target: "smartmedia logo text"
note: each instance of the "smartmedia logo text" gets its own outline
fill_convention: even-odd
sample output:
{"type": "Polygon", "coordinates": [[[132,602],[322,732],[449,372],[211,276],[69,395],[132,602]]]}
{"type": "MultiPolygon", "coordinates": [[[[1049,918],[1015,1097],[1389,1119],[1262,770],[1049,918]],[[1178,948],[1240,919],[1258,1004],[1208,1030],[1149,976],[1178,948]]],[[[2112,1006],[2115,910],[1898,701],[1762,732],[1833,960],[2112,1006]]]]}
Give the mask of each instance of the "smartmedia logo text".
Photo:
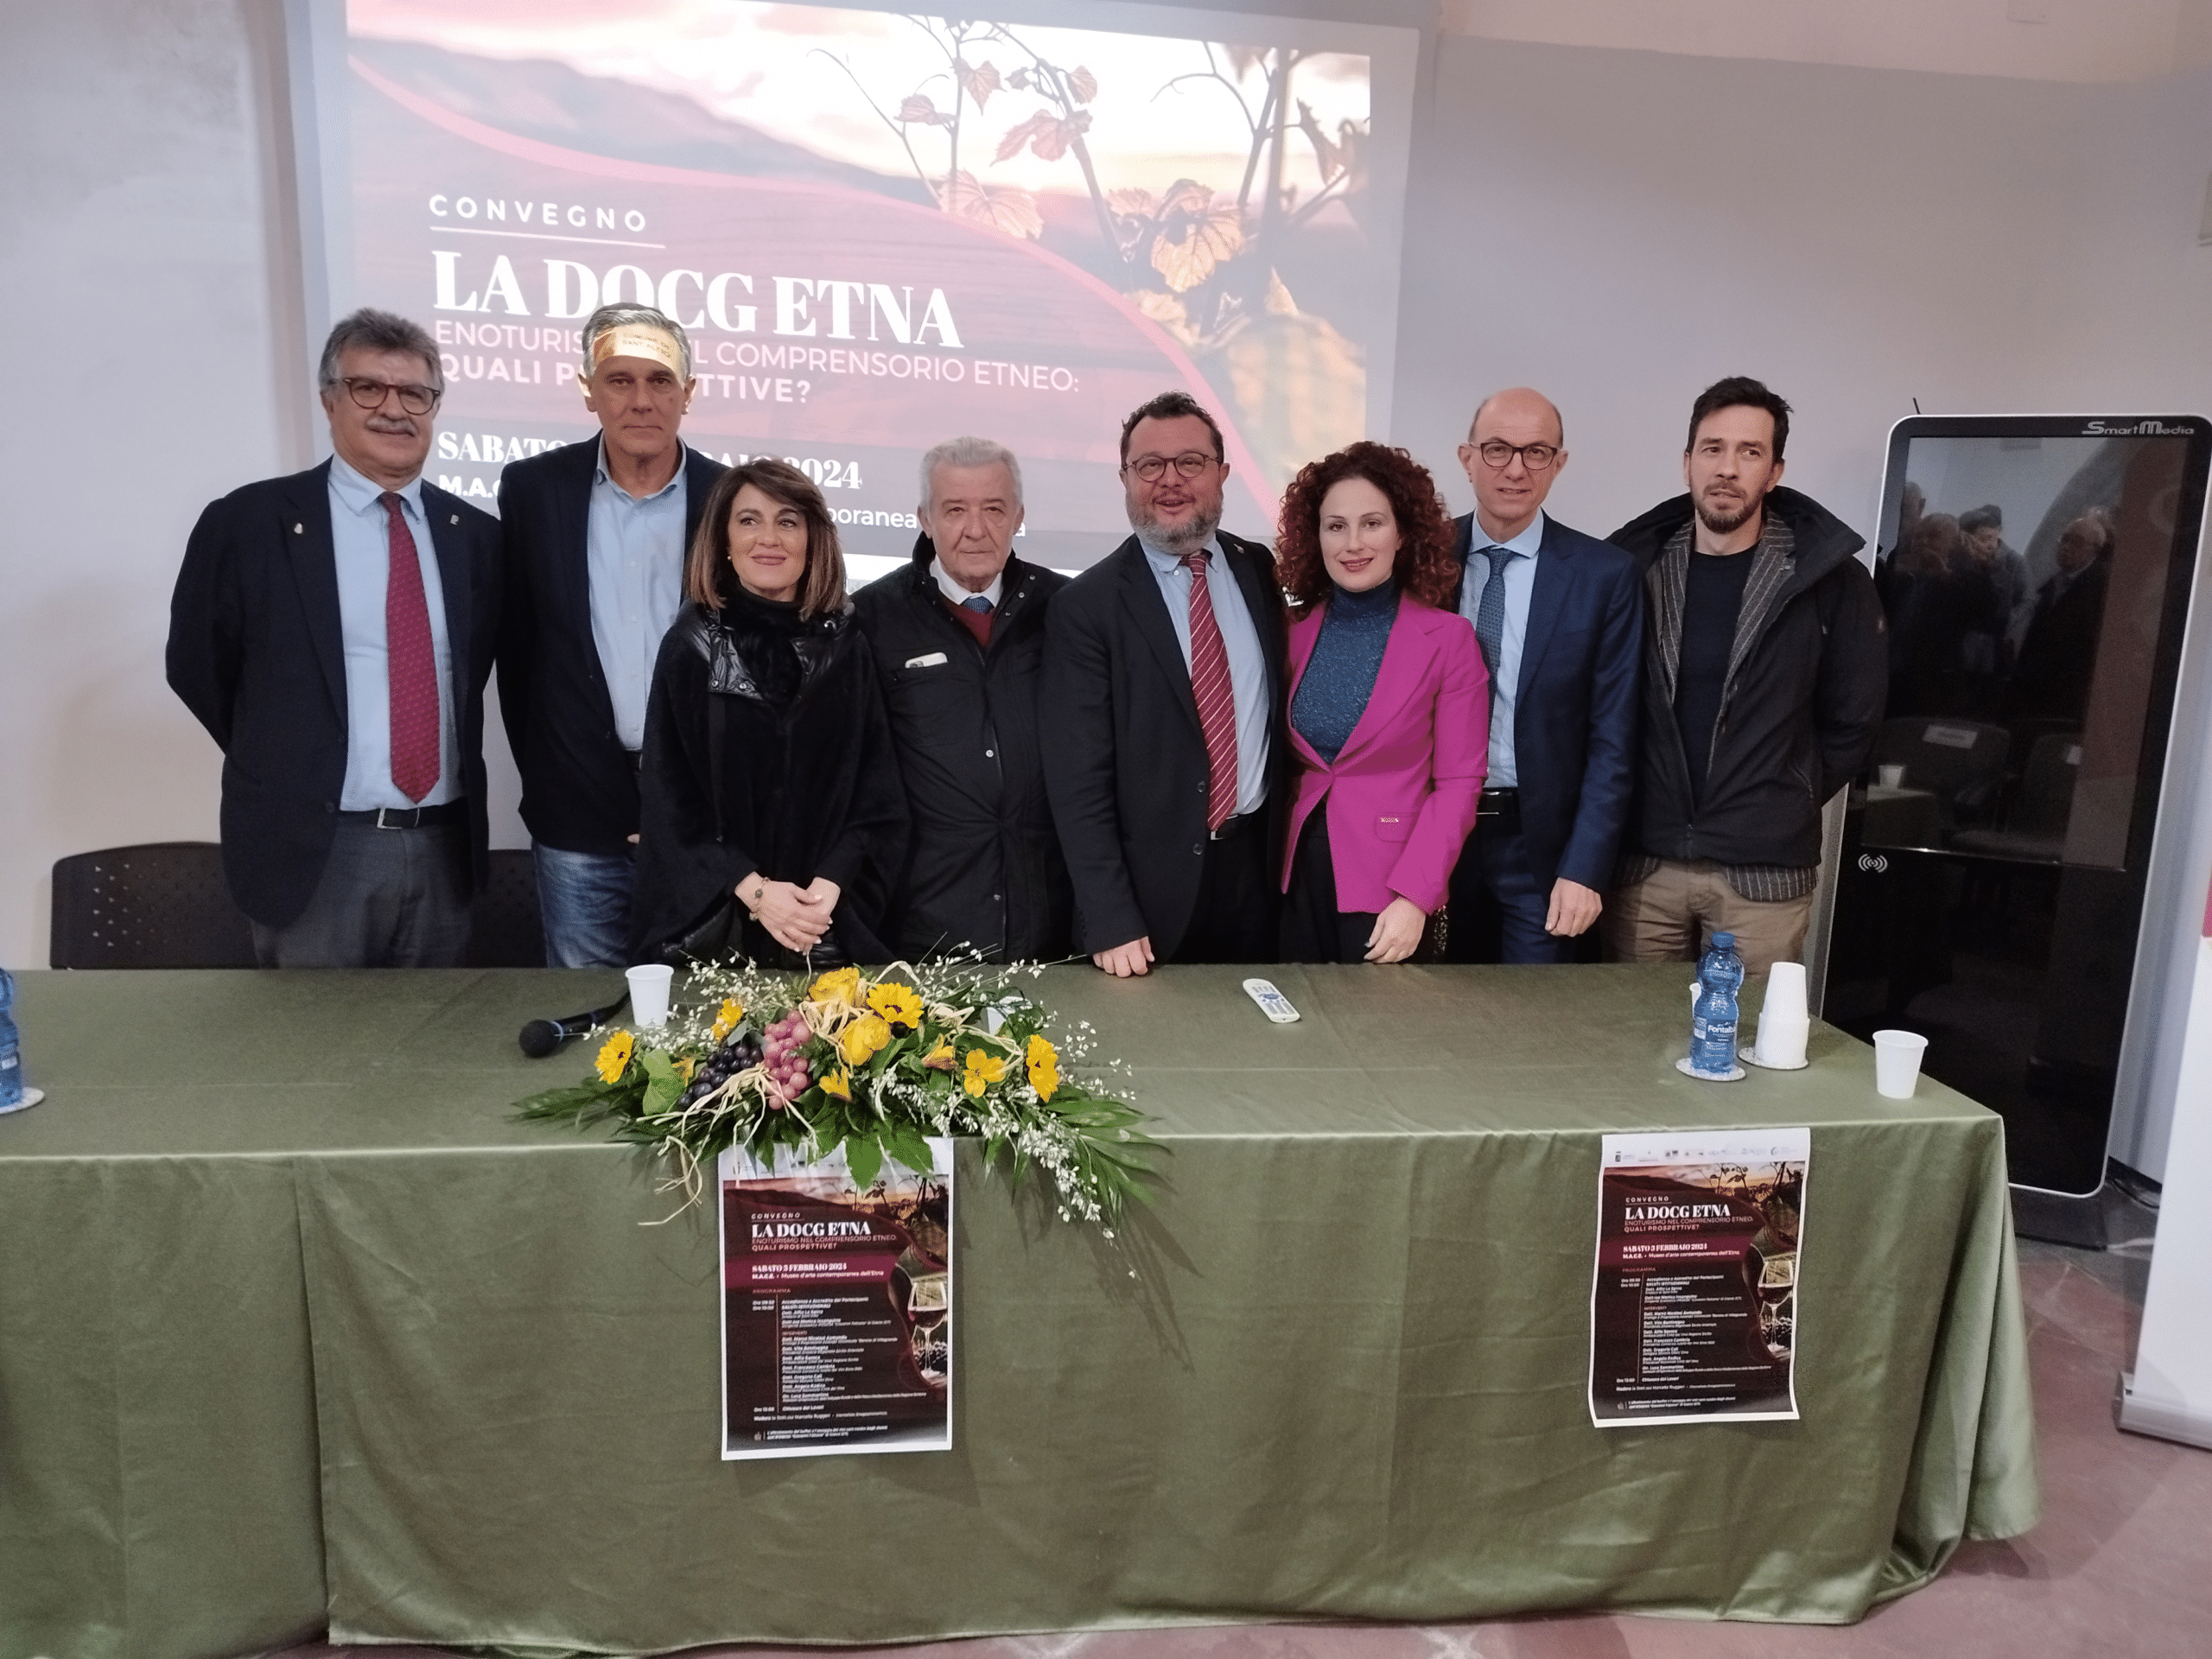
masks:
{"type": "Polygon", "coordinates": [[[2095,419],[2086,423],[2083,435],[2192,435],[2192,429],[2190,426],[2171,424],[2155,419],[2144,419],[2126,425],[2101,419],[2095,419]]]}

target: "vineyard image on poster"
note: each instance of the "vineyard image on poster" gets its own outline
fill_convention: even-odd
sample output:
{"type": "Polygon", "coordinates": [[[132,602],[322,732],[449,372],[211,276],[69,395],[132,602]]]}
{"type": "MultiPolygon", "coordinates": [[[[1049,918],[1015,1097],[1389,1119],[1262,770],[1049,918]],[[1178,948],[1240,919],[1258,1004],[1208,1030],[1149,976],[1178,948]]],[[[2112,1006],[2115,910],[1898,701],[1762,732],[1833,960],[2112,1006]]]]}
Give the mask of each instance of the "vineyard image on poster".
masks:
{"type": "MultiPolygon", "coordinates": [[[[431,467],[445,487],[488,501],[504,462],[593,434],[575,381],[582,321],[601,302],[653,303],[690,331],[696,385],[683,435],[717,459],[769,454],[798,461],[822,486],[851,552],[904,556],[912,541],[918,454],[941,437],[972,431],[1010,443],[1025,465],[1027,556],[1069,569],[1094,562],[1128,533],[1116,471],[1122,416],[1162,390],[1189,390],[1224,418],[1231,474],[1227,524],[1265,535],[1277,493],[1299,466],[1375,426],[1369,361],[1390,348],[1403,166],[1374,168],[1370,55],[1296,43],[1315,27],[1188,14],[1246,38],[1190,38],[808,6],[662,0],[626,7],[354,0],[346,12],[351,259],[336,294],[423,319],[440,343],[449,387],[431,467]]],[[[1099,5],[1071,16],[1173,19],[1167,10],[1099,5]]]]}

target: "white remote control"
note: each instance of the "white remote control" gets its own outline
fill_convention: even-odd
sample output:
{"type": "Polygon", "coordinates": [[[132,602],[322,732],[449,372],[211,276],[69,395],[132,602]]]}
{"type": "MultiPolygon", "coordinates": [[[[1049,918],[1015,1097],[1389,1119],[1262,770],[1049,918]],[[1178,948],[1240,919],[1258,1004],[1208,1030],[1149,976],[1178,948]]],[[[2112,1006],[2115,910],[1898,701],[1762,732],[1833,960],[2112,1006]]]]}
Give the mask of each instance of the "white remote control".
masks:
{"type": "Polygon", "coordinates": [[[1243,988],[1270,1020],[1276,1023],[1295,1023],[1300,1017],[1297,1010],[1268,980],[1255,977],[1243,981],[1243,988]]]}

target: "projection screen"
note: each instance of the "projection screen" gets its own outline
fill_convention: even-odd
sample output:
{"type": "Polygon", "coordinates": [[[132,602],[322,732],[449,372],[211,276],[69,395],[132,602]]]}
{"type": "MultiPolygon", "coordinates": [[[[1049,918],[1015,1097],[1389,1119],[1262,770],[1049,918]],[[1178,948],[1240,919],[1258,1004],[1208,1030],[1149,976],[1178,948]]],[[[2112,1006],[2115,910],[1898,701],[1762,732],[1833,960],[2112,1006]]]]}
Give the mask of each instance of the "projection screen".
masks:
{"type": "Polygon", "coordinates": [[[598,302],[641,299],[679,319],[693,340],[698,387],[683,435],[717,459],[791,458],[820,482],[861,580],[910,552],[919,452],[941,438],[971,431],[1008,443],[1023,459],[1027,557],[1067,570],[1088,566],[1128,534],[1116,468],[1122,416],[1161,390],[1187,389],[1223,418],[1231,470],[1225,524],[1268,537],[1279,491],[1302,463],[1356,437],[1387,435],[1415,31],[1116,3],[1001,8],[991,20],[725,0],[579,4],[569,0],[308,0],[296,59],[310,334],[363,303],[422,320],[440,341],[448,386],[429,469],[439,484],[491,507],[505,461],[597,434],[575,383],[582,321],[598,302]]]}

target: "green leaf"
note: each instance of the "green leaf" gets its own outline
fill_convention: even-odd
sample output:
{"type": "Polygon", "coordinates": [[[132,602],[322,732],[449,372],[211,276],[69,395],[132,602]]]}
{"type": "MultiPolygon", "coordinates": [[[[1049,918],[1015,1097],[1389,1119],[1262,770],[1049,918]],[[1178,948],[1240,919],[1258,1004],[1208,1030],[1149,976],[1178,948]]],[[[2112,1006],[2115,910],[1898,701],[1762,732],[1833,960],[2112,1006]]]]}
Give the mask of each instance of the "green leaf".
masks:
{"type": "Polygon", "coordinates": [[[925,1139],[916,1127],[907,1122],[893,1121],[887,1124],[880,1135],[882,1151],[907,1169],[917,1173],[926,1173],[932,1168],[932,1156],[925,1139]]]}
{"type": "Polygon", "coordinates": [[[855,1185],[864,1191],[874,1182],[881,1169],[885,1148],[876,1137],[870,1135],[855,1135],[846,1141],[848,1166],[855,1185]]]}
{"type": "Polygon", "coordinates": [[[645,1116],[659,1116],[672,1108],[685,1090],[686,1082],[669,1055],[659,1050],[647,1050],[642,1055],[642,1064],[649,1079],[644,1093],[642,1109],[645,1116]]]}

